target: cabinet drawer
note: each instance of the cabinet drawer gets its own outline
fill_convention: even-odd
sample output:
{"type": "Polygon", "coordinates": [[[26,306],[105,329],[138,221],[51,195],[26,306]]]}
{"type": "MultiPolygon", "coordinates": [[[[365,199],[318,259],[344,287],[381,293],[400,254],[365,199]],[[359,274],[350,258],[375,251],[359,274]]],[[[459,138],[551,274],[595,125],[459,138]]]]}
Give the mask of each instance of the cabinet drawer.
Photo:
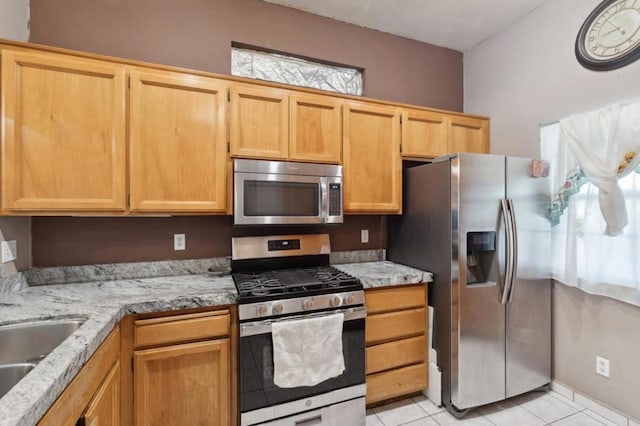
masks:
{"type": "Polygon", "coordinates": [[[426,309],[424,308],[373,315],[367,316],[365,336],[367,345],[413,336],[426,333],[427,324],[426,309]]]}
{"type": "Polygon", "coordinates": [[[368,314],[370,314],[422,307],[426,306],[426,286],[423,284],[413,286],[389,288],[370,290],[365,291],[365,297],[368,314]]]}
{"type": "Polygon", "coordinates": [[[366,374],[374,373],[414,364],[426,362],[426,352],[427,344],[425,335],[396,341],[372,346],[366,348],[366,374]]]}
{"type": "Polygon", "coordinates": [[[135,321],[135,347],[168,344],[224,336],[230,334],[230,319],[228,310],[220,310],[222,311],[193,314],[181,315],[162,318],[158,318],[135,321]]]}
{"type": "Polygon", "coordinates": [[[427,364],[424,363],[375,374],[367,375],[366,380],[367,386],[366,403],[370,404],[420,391],[427,387],[427,364]]]}

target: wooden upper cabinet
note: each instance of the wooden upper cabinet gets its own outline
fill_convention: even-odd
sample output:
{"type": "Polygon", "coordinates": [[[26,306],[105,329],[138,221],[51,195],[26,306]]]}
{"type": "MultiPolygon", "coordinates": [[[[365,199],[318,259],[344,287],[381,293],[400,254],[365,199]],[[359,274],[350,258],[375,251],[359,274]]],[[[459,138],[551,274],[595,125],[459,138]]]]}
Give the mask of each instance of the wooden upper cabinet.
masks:
{"type": "Polygon", "coordinates": [[[303,161],[341,164],[342,144],[341,124],[342,120],[341,111],[342,101],[337,98],[309,94],[290,96],[290,143],[289,160],[294,161],[303,161]]]}
{"type": "Polygon", "coordinates": [[[343,108],[343,122],[344,204],[345,213],[401,213],[402,207],[402,166],[400,148],[400,109],[357,102],[347,102],[343,108]]]}
{"type": "Polygon", "coordinates": [[[272,88],[237,84],[231,86],[230,97],[230,148],[231,156],[265,159],[272,159],[287,160],[289,153],[289,132],[288,123],[289,103],[288,93],[284,90],[272,88]]]}
{"type": "Polygon", "coordinates": [[[416,110],[404,110],[402,113],[402,155],[407,157],[424,158],[432,158],[447,154],[448,150],[448,124],[446,115],[441,113],[416,110]]]}
{"type": "Polygon", "coordinates": [[[180,73],[152,73],[135,71],[130,74],[131,83],[130,96],[130,165],[131,195],[130,208],[132,212],[216,212],[223,213],[227,210],[226,195],[227,163],[226,122],[226,101],[228,88],[224,81],[180,73]]]}
{"type": "Polygon", "coordinates": [[[229,362],[230,352],[230,341],[226,339],[186,344],[134,351],[135,424],[139,426],[150,425],[229,425],[231,403],[229,362]]]}
{"type": "Polygon", "coordinates": [[[3,142],[2,147],[2,207],[9,211],[124,211],[126,206],[125,173],[125,106],[126,84],[124,67],[106,62],[50,53],[33,53],[26,51],[2,50],[1,93],[3,142]]]}
{"type": "Polygon", "coordinates": [[[449,119],[449,153],[464,152],[489,153],[489,124],[488,120],[469,117],[451,115],[449,119]]]}

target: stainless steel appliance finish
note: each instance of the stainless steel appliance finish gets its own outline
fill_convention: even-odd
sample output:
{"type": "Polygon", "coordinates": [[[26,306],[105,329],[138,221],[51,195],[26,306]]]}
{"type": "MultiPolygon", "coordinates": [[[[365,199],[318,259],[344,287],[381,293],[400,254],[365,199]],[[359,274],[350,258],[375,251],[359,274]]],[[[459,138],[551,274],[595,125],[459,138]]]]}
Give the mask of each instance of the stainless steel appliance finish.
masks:
{"type": "Polygon", "coordinates": [[[244,416],[241,422],[241,426],[249,426],[255,424],[274,426],[309,426],[314,425],[337,426],[365,426],[365,417],[360,414],[366,411],[365,403],[366,385],[362,384],[348,388],[335,390],[331,392],[306,399],[293,402],[265,408],[244,416]],[[263,423],[264,419],[272,419],[277,418],[276,420],[263,423]],[[316,409],[313,407],[321,407],[316,409]],[[292,415],[292,413],[300,413],[292,415]]]}
{"type": "MultiPolygon", "coordinates": [[[[323,311],[330,309],[348,308],[354,306],[364,306],[364,291],[347,292],[324,294],[315,296],[301,297],[279,300],[275,300],[245,304],[239,305],[239,320],[259,319],[263,317],[268,317],[280,315],[292,315],[308,311],[323,311]]],[[[312,315],[310,312],[306,315],[312,315]]]]}
{"type": "Polygon", "coordinates": [[[330,240],[328,234],[310,234],[303,237],[300,235],[280,235],[276,239],[286,241],[303,239],[304,243],[299,245],[290,245],[287,249],[273,250],[269,250],[269,241],[273,240],[274,236],[262,236],[242,237],[232,238],[232,260],[260,259],[278,257],[285,257],[309,255],[330,254],[330,240]]]}
{"type": "Polygon", "coordinates": [[[328,234],[317,235],[291,235],[260,237],[237,237],[232,240],[232,274],[238,293],[240,331],[239,356],[240,365],[239,374],[241,424],[246,426],[259,424],[280,425],[365,425],[365,320],[364,291],[359,280],[329,265],[330,244],[328,234]],[[272,329],[273,323],[332,315],[343,313],[342,348],[345,365],[344,372],[313,386],[282,388],[274,384],[274,359],[272,329]]]}
{"type": "Polygon", "coordinates": [[[442,371],[442,401],[450,412],[458,416],[464,414],[466,409],[500,400],[538,388],[550,382],[550,275],[548,257],[550,246],[549,222],[546,213],[549,199],[546,179],[531,177],[532,160],[494,155],[460,153],[454,156],[438,159],[434,163],[406,169],[404,216],[389,220],[389,260],[434,272],[434,281],[430,289],[430,302],[434,307],[434,330],[433,345],[438,355],[438,365],[442,371]]]}
{"type": "Polygon", "coordinates": [[[291,162],[235,159],[234,164],[234,223],[239,225],[343,223],[343,203],[342,166],[291,162]]]}

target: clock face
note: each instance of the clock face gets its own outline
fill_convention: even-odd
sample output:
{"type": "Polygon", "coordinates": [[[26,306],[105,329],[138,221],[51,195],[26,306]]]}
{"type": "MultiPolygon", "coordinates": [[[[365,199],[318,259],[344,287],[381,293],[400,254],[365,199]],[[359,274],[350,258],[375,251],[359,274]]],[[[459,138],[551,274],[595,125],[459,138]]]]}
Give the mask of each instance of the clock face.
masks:
{"type": "Polygon", "coordinates": [[[632,62],[640,57],[640,0],[606,0],[599,4],[585,21],[581,28],[576,41],[576,55],[580,63],[585,67],[596,70],[605,70],[618,68],[632,62]]]}

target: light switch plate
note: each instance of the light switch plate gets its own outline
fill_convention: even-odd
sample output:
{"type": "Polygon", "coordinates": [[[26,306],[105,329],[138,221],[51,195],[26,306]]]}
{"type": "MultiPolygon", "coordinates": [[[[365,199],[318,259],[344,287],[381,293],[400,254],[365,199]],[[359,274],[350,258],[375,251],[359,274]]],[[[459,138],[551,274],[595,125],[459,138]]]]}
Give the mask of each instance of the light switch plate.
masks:
{"type": "Polygon", "coordinates": [[[11,240],[9,241],[2,241],[1,246],[1,263],[5,263],[13,261],[17,258],[17,244],[16,240],[11,240]]]}

